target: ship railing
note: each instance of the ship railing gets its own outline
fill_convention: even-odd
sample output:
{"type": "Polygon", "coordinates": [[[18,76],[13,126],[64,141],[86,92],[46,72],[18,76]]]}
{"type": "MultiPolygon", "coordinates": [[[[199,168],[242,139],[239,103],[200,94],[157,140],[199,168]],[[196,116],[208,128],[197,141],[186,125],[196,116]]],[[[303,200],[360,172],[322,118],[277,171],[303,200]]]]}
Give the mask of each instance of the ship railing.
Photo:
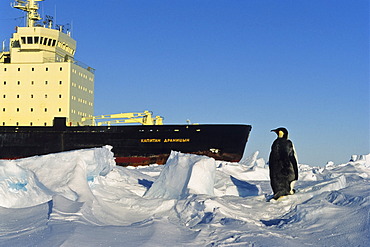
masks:
{"type": "MultiPolygon", "coordinates": [[[[95,69],[87,65],[80,61],[73,59],[69,59],[68,62],[70,62],[79,66],[80,67],[85,69],[94,74],[95,73],[95,69]]],[[[59,61],[54,58],[44,58],[44,63],[51,63],[62,62],[66,62],[64,61],[59,61]]]]}
{"type": "Polygon", "coordinates": [[[73,63],[89,71],[94,74],[95,73],[95,69],[77,60],[73,60],[73,63]]]}

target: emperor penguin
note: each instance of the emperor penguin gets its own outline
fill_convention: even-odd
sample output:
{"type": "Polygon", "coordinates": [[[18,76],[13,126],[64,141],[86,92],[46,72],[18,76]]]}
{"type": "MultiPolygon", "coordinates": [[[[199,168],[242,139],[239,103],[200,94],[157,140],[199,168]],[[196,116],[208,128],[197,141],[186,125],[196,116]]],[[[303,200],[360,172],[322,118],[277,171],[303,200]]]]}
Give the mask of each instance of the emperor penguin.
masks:
{"type": "Polygon", "coordinates": [[[273,198],[276,200],[281,197],[287,195],[294,194],[294,185],[298,178],[298,170],[296,154],[292,141],[288,139],[288,132],[286,128],[281,127],[270,131],[276,133],[278,137],[273,143],[271,149],[269,160],[269,165],[270,181],[272,189],[274,194],[273,198]]]}

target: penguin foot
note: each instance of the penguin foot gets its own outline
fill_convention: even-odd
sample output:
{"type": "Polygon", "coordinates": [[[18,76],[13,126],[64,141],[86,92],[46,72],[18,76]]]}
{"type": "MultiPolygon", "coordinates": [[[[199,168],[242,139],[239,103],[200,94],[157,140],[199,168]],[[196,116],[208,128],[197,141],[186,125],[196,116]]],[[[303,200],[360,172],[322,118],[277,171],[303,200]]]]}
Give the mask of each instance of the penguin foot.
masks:
{"type": "Polygon", "coordinates": [[[274,200],[279,201],[281,201],[285,199],[286,198],[288,197],[286,196],[281,196],[277,199],[274,200]]]}

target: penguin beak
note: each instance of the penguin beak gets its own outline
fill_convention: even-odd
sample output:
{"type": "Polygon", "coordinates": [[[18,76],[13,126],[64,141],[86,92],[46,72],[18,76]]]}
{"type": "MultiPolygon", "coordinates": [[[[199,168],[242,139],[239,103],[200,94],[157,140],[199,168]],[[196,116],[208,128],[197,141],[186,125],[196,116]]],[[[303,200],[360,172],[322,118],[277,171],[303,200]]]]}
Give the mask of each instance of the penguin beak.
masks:
{"type": "Polygon", "coordinates": [[[275,132],[276,134],[277,129],[274,129],[269,132],[275,132]]]}

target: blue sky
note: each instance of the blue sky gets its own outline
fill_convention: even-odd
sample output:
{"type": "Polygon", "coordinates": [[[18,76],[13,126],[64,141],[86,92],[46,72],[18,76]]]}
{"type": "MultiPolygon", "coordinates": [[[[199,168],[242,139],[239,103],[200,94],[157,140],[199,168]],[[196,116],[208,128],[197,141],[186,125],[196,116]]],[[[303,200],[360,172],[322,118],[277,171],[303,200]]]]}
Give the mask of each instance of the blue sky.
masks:
{"type": "MultiPolygon", "coordinates": [[[[324,165],[331,160],[338,163],[347,162],[352,154],[369,154],[370,105],[369,72],[369,0],[350,0],[199,0],[108,0],[104,1],[46,0],[40,4],[42,8],[41,13],[55,16],[58,24],[71,23],[72,35],[77,41],[76,59],[96,69],[95,80],[95,115],[148,110],[165,117],[165,123],[185,123],[188,118],[194,123],[250,123],[253,127],[245,154],[260,150],[260,156],[266,159],[275,136],[270,130],[284,125],[290,132],[290,137],[295,144],[300,162],[312,165],[324,165]]],[[[0,2],[0,40],[8,40],[16,25],[23,26],[22,12],[8,7],[11,1],[5,0],[0,2]]]]}

